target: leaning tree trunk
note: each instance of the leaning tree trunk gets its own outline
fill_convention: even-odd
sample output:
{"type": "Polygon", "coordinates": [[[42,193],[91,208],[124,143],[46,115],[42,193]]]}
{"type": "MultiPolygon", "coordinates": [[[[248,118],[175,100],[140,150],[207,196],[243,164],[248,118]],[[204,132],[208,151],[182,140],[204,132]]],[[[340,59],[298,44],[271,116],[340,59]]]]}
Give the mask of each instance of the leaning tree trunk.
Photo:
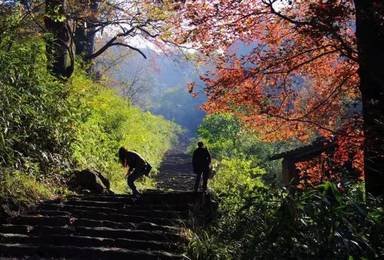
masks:
{"type": "Polygon", "coordinates": [[[383,23],[384,7],[384,1],[380,0],[373,1],[363,0],[355,0],[356,14],[356,32],[359,55],[359,64],[360,88],[362,96],[364,127],[365,137],[364,164],[366,187],[366,191],[376,196],[384,194],[384,27],[383,23]]]}
{"type": "Polygon", "coordinates": [[[74,57],[72,43],[71,31],[66,18],[65,8],[66,6],[65,0],[46,0],[46,13],[44,21],[48,34],[46,41],[46,50],[49,64],[48,67],[52,74],[61,78],[69,78],[73,72],[74,66],[74,57]]]}

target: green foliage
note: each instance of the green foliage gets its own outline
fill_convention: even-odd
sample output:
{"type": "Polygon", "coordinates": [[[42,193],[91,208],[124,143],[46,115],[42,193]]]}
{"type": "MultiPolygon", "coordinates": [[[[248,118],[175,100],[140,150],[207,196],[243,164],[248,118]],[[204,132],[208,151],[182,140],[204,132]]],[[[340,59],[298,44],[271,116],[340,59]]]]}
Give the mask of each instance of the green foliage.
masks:
{"type": "Polygon", "coordinates": [[[3,207],[2,210],[6,211],[18,209],[22,207],[28,207],[34,205],[37,200],[47,199],[52,197],[54,193],[53,186],[49,186],[37,181],[35,177],[25,174],[24,172],[16,171],[12,169],[3,169],[2,173],[2,177],[0,180],[0,202],[3,207]]]}
{"type": "Polygon", "coordinates": [[[217,158],[232,156],[241,153],[239,150],[240,146],[239,142],[239,138],[241,135],[241,125],[239,120],[232,116],[228,114],[213,114],[215,115],[206,116],[203,120],[197,131],[199,138],[202,138],[214,156],[217,158]]]}
{"type": "MultiPolygon", "coordinates": [[[[85,168],[94,168],[107,174],[115,191],[122,192],[126,190],[125,171],[117,162],[117,150],[121,146],[140,152],[155,168],[159,165],[163,155],[170,147],[181,130],[178,126],[162,118],[140,110],[119,96],[114,91],[92,81],[78,67],[77,74],[68,82],[59,81],[47,71],[47,63],[45,45],[41,35],[37,35],[28,31],[28,17],[19,15],[15,9],[8,13],[6,9],[0,9],[0,183],[0,201],[6,205],[13,205],[17,208],[30,205],[38,200],[50,197],[54,194],[65,193],[66,173],[71,171],[74,167],[85,168]]],[[[145,187],[154,186],[154,180],[147,178],[140,183],[145,187]]]]}
{"type": "Polygon", "coordinates": [[[217,197],[219,204],[218,218],[205,230],[196,230],[187,252],[192,259],[370,259],[379,258],[384,255],[384,215],[383,202],[364,197],[364,192],[360,184],[347,183],[343,191],[334,184],[327,182],[311,190],[303,191],[290,191],[265,184],[262,176],[271,169],[264,161],[275,147],[259,141],[257,137],[248,131],[232,116],[216,114],[205,119],[199,129],[199,136],[208,146],[218,160],[217,173],[209,185],[217,197]]]}
{"type": "Polygon", "coordinates": [[[26,37],[24,26],[28,19],[19,15],[16,11],[8,11],[2,8],[0,20],[0,133],[0,200],[3,210],[15,210],[32,205],[38,200],[50,198],[54,194],[66,192],[63,186],[64,174],[70,167],[70,143],[73,139],[71,108],[67,102],[68,90],[66,86],[51,76],[46,69],[47,65],[44,43],[40,38],[32,36],[26,37]]]}
{"type": "MultiPolygon", "coordinates": [[[[78,108],[76,112],[78,123],[75,142],[72,145],[73,156],[79,167],[83,168],[88,167],[97,169],[105,173],[110,180],[112,185],[112,189],[117,192],[124,192],[126,189],[126,182],[124,177],[125,171],[117,161],[117,152],[120,146],[124,146],[128,149],[137,151],[145,157],[151,164],[154,168],[158,167],[164,154],[172,145],[176,140],[177,135],[181,130],[177,125],[160,117],[155,116],[148,112],[143,112],[139,109],[131,105],[129,101],[121,97],[113,90],[91,81],[84,75],[79,73],[71,78],[71,92],[70,101],[73,106],[78,108]]],[[[144,179],[141,186],[154,186],[154,182],[148,179],[144,179]]]]}
{"type": "Polygon", "coordinates": [[[333,183],[326,183],[313,190],[301,193],[289,193],[283,190],[266,189],[258,187],[250,193],[243,196],[243,201],[233,207],[228,207],[228,202],[233,200],[232,196],[219,197],[224,206],[219,207],[221,216],[214,225],[213,224],[205,234],[199,232],[191,243],[188,252],[193,259],[373,259],[384,255],[384,212],[381,201],[370,199],[366,202],[359,200],[345,192],[340,192],[333,183]]]}
{"type": "MultiPolygon", "coordinates": [[[[206,116],[203,120],[197,131],[198,135],[198,139],[203,141],[209,149],[215,159],[220,160],[227,158],[236,158],[240,160],[250,161],[252,164],[265,169],[270,176],[276,176],[280,171],[280,164],[275,161],[271,161],[268,159],[271,155],[276,153],[281,150],[284,145],[285,144],[277,143],[272,144],[264,142],[258,137],[256,133],[252,131],[242,124],[239,119],[232,115],[219,113],[206,116]]],[[[196,143],[197,139],[193,142],[196,143]]]]}
{"type": "Polygon", "coordinates": [[[260,178],[261,176],[265,174],[265,170],[259,167],[254,165],[252,161],[236,158],[231,159],[222,159],[216,171],[218,172],[209,185],[215,192],[219,198],[224,198],[226,199],[221,201],[221,208],[226,210],[227,212],[232,211],[236,211],[238,207],[242,205],[244,202],[245,197],[252,193],[256,187],[263,187],[264,185],[260,178]]]}
{"type": "Polygon", "coordinates": [[[39,178],[56,173],[68,167],[69,145],[73,133],[69,127],[69,123],[71,119],[70,112],[66,99],[67,91],[65,86],[53,78],[47,71],[43,44],[37,39],[31,39],[19,43],[15,42],[0,51],[0,167],[10,167],[34,174],[39,178]]]}
{"type": "Polygon", "coordinates": [[[187,255],[192,256],[196,260],[205,260],[226,259],[231,259],[232,252],[231,252],[229,247],[221,241],[215,236],[211,235],[211,233],[202,230],[198,233],[194,233],[194,234],[188,246],[187,251],[187,255]]]}

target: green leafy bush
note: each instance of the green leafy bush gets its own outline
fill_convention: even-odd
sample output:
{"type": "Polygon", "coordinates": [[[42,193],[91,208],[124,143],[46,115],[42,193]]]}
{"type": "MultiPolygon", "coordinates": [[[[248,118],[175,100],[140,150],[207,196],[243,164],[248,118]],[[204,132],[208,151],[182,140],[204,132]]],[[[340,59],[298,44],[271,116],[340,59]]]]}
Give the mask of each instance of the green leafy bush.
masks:
{"type": "MultiPolygon", "coordinates": [[[[22,16],[17,9],[6,10],[1,8],[0,25],[0,181],[2,185],[0,192],[0,200],[22,206],[40,198],[47,198],[54,194],[65,192],[66,174],[76,167],[83,168],[94,168],[105,173],[111,181],[113,190],[120,192],[126,191],[124,170],[118,163],[116,154],[120,145],[139,152],[155,167],[158,167],[164,154],[171,146],[181,129],[177,125],[162,118],[140,110],[132,105],[112,90],[91,80],[81,68],[77,68],[77,73],[67,82],[54,78],[47,70],[48,61],[45,54],[45,45],[41,35],[36,34],[29,24],[30,16],[22,16]]],[[[146,187],[154,186],[154,180],[147,178],[140,183],[146,187]]]]}
{"type": "Polygon", "coordinates": [[[27,175],[25,173],[13,170],[14,169],[3,169],[2,173],[2,177],[0,181],[0,201],[2,206],[7,208],[3,208],[3,210],[7,211],[29,206],[33,205],[37,201],[45,199],[52,198],[54,191],[53,186],[44,185],[44,184],[38,181],[35,177],[27,175]]]}
{"type": "Polygon", "coordinates": [[[69,170],[71,163],[70,159],[71,155],[70,144],[74,137],[73,120],[71,113],[71,108],[67,101],[68,89],[66,85],[52,77],[47,70],[47,63],[44,42],[40,37],[28,32],[28,17],[23,17],[13,10],[1,14],[0,23],[0,136],[0,202],[3,207],[15,210],[31,205],[38,200],[50,198],[53,194],[65,192],[63,185],[65,172],[69,170]]]}
{"type": "Polygon", "coordinates": [[[196,230],[186,253],[193,259],[376,259],[384,256],[384,213],[383,202],[370,198],[365,198],[361,184],[347,183],[343,189],[339,189],[336,184],[327,182],[311,190],[303,191],[289,191],[264,182],[263,176],[272,168],[264,162],[273,147],[262,143],[242,126],[233,116],[214,115],[206,117],[199,129],[199,136],[208,146],[218,161],[217,172],[210,185],[219,203],[218,217],[209,227],[202,230],[196,230]],[[258,148],[253,146],[259,144],[258,148]]]}
{"type": "MultiPolygon", "coordinates": [[[[235,158],[252,161],[252,163],[267,170],[267,173],[272,176],[277,175],[280,171],[281,167],[279,163],[268,159],[271,155],[280,151],[284,145],[283,143],[273,143],[273,144],[262,141],[255,132],[251,131],[248,127],[242,124],[241,121],[234,116],[229,114],[218,113],[216,114],[208,115],[203,120],[197,131],[198,137],[197,139],[202,140],[206,145],[214,158],[219,161],[224,158],[235,158]]],[[[194,140],[192,145],[188,148],[192,150],[198,140],[194,140]]]]}
{"type": "Polygon", "coordinates": [[[225,198],[225,199],[221,201],[221,208],[226,210],[227,212],[231,211],[235,212],[244,202],[245,197],[252,193],[256,187],[263,187],[264,185],[260,178],[261,176],[265,174],[265,170],[257,166],[253,165],[253,161],[235,158],[233,159],[222,159],[217,169],[218,174],[213,179],[210,183],[210,186],[220,199],[225,198]]]}
{"type": "MultiPolygon", "coordinates": [[[[71,79],[71,92],[70,101],[73,107],[77,108],[75,113],[77,117],[76,136],[75,140],[72,144],[73,157],[79,167],[83,168],[88,167],[97,169],[105,173],[110,180],[112,185],[112,190],[119,192],[126,192],[126,182],[124,176],[125,171],[117,161],[117,152],[120,146],[124,146],[128,149],[137,151],[145,157],[155,169],[159,166],[163,156],[167,150],[171,148],[181,130],[177,125],[158,116],[156,116],[148,112],[144,112],[132,105],[129,101],[118,95],[115,91],[100,84],[94,83],[83,74],[79,73],[71,79]]],[[[144,179],[141,186],[154,186],[154,182],[149,179],[144,179]]]]}
{"type": "MultiPolygon", "coordinates": [[[[31,39],[20,42],[13,42],[6,48],[0,48],[0,167],[11,167],[24,171],[41,179],[66,169],[69,165],[68,159],[70,154],[69,144],[73,136],[70,126],[70,109],[66,100],[68,92],[65,85],[55,80],[47,71],[44,47],[39,39],[31,39]]],[[[6,43],[1,42],[0,46],[6,43]]],[[[2,40],[6,41],[6,37],[2,40]]]]}
{"type": "Polygon", "coordinates": [[[340,192],[333,183],[325,183],[315,189],[301,193],[289,193],[283,190],[266,189],[258,187],[248,194],[243,194],[241,202],[233,195],[219,196],[220,202],[220,217],[204,232],[198,231],[187,250],[192,259],[378,259],[384,255],[384,209],[381,202],[370,198],[366,203],[344,192],[340,192]]]}

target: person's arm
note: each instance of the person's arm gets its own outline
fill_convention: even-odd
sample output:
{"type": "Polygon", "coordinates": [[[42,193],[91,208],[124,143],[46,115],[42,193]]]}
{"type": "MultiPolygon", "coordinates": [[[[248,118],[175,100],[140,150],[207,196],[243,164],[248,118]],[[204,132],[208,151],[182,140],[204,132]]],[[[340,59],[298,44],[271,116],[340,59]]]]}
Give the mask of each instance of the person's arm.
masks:
{"type": "Polygon", "coordinates": [[[134,157],[131,152],[127,152],[125,161],[126,165],[127,168],[128,166],[128,172],[127,170],[126,176],[128,176],[133,172],[134,168],[136,168],[134,157]]]}
{"type": "Polygon", "coordinates": [[[129,166],[126,176],[128,176],[132,173],[134,168],[130,167],[129,166]]]}
{"type": "Polygon", "coordinates": [[[126,159],[123,161],[123,167],[126,168],[128,167],[128,163],[126,159]]]}
{"type": "Polygon", "coordinates": [[[207,160],[208,164],[211,164],[211,156],[208,150],[209,149],[206,149],[207,155],[207,160]]]}
{"type": "Polygon", "coordinates": [[[196,149],[193,153],[192,159],[192,163],[193,171],[195,171],[196,170],[197,158],[196,159],[197,155],[197,151],[196,149]]]}
{"type": "Polygon", "coordinates": [[[127,157],[124,161],[124,167],[128,168],[128,170],[126,174],[126,176],[129,176],[132,172],[134,168],[132,166],[132,162],[130,162],[129,164],[128,159],[127,157]]]}

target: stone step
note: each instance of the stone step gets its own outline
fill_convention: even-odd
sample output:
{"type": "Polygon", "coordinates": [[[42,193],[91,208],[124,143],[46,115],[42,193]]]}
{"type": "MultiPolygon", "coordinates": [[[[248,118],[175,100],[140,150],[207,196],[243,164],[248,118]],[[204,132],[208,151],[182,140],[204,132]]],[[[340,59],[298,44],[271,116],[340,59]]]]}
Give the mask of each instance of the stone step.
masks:
{"type": "Polygon", "coordinates": [[[33,214],[39,216],[52,216],[50,217],[59,216],[71,216],[71,212],[63,210],[52,210],[36,209],[32,211],[29,211],[29,214],[33,214]]]}
{"type": "Polygon", "coordinates": [[[101,201],[124,202],[130,204],[140,205],[141,204],[148,204],[161,205],[165,204],[172,205],[185,205],[196,202],[202,198],[203,194],[200,192],[196,193],[192,192],[153,192],[147,193],[142,194],[142,196],[138,201],[134,202],[132,200],[132,196],[128,195],[96,195],[74,196],[70,197],[70,199],[92,200],[101,201]]]}
{"type": "MultiPolygon", "coordinates": [[[[71,217],[80,218],[85,218],[95,220],[106,220],[115,222],[126,223],[133,223],[150,222],[154,223],[158,225],[177,226],[183,226],[187,225],[189,220],[185,218],[177,217],[179,218],[169,218],[161,217],[147,216],[128,214],[115,213],[111,212],[91,211],[84,209],[71,207],[70,209],[66,207],[66,211],[69,211],[71,217]]],[[[43,211],[37,211],[41,213],[45,211],[43,211]]]]}
{"type": "Polygon", "coordinates": [[[99,206],[115,208],[119,208],[123,205],[124,208],[131,209],[137,209],[160,210],[167,210],[184,211],[189,209],[192,203],[187,203],[187,201],[181,204],[169,204],[168,202],[164,201],[161,203],[152,204],[154,203],[146,203],[142,201],[138,200],[137,202],[133,203],[129,203],[123,200],[119,201],[111,201],[113,202],[108,201],[93,199],[95,200],[89,199],[70,199],[72,200],[62,201],[63,203],[67,202],[71,204],[86,205],[95,206],[99,206]]]}
{"type": "MultiPolygon", "coordinates": [[[[64,211],[41,210],[34,213],[37,215],[27,216],[35,219],[31,221],[27,219],[24,223],[20,219],[25,216],[17,217],[17,221],[11,220],[12,223],[31,225],[32,224],[42,224],[50,222],[46,221],[45,218],[60,217],[68,218],[71,225],[78,226],[91,226],[89,227],[102,226],[116,228],[123,228],[136,229],[151,230],[174,231],[180,231],[182,228],[174,226],[164,225],[160,225],[150,222],[139,222],[135,223],[131,222],[119,222],[102,219],[92,219],[91,214],[86,217],[75,217],[72,213],[64,211]],[[59,211],[62,215],[58,215],[59,211]]],[[[56,226],[53,223],[52,226],[56,226]]]]}
{"type": "Polygon", "coordinates": [[[79,209],[86,210],[89,212],[106,212],[121,213],[131,215],[149,216],[153,217],[172,218],[184,218],[188,216],[188,211],[161,210],[159,209],[148,209],[128,208],[124,208],[122,204],[120,208],[113,208],[97,206],[93,206],[88,204],[79,204],[71,202],[64,203],[55,203],[43,204],[38,207],[37,210],[51,210],[66,211],[70,212],[74,209],[79,209]]]}
{"type": "Polygon", "coordinates": [[[174,242],[165,242],[149,240],[144,241],[142,240],[138,240],[121,238],[115,239],[100,237],[81,236],[73,235],[61,235],[43,234],[39,236],[32,236],[20,234],[11,234],[5,233],[0,235],[0,243],[13,244],[23,244],[46,245],[66,246],[87,247],[103,247],[110,248],[110,247],[127,249],[134,250],[158,250],[176,253],[181,251],[181,245],[174,242]]]}
{"type": "Polygon", "coordinates": [[[117,222],[105,220],[95,220],[83,218],[80,218],[75,221],[74,221],[73,225],[82,226],[94,227],[97,226],[103,226],[113,228],[123,229],[127,228],[131,229],[152,230],[162,231],[175,232],[181,232],[183,228],[181,228],[170,226],[159,225],[149,222],[131,223],[133,222],[125,223],[117,222]]]}
{"type": "Polygon", "coordinates": [[[35,259],[46,258],[53,258],[51,257],[59,258],[82,259],[112,259],[116,260],[123,259],[152,260],[162,259],[166,260],[187,259],[181,255],[173,254],[162,251],[136,250],[132,250],[117,248],[93,247],[58,246],[50,245],[40,245],[12,244],[0,243],[0,256],[9,257],[21,257],[25,258],[28,256],[35,259]]]}
{"type": "Polygon", "coordinates": [[[63,216],[51,216],[31,215],[23,215],[12,219],[9,222],[13,224],[22,225],[36,225],[57,226],[61,226],[70,225],[76,220],[75,218],[70,216],[71,215],[63,216]]]}
{"type": "Polygon", "coordinates": [[[8,233],[30,235],[53,234],[62,235],[77,234],[75,235],[111,238],[115,239],[118,238],[122,238],[138,240],[156,240],[166,242],[170,242],[174,241],[185,242],[186,238],[180,233],[174,232],[159,231],[151,230],[152,231],[144,230],[123,229],[119,229],[104,227],[86,227],[80,226],[76,227],[60,226],[36,226],[20,225],[4,224],[0,226],[0,233],[8,233]]]}
{"type": "Polygon", "coordinates": [[[10,258],[55,259],[186,259],[185,257],[176,253],[182,252],[188,242],[185,227],[191,225],[191,216],[202,197],[202,193],[184,192],[165,192],[154,191],[143,194],[141,198],[134,201],[130,195],[91,195],[73,196],[64,200],[58,199],[42,203],[27,213],[18,217],[9,219],[10,224],[0,225],[0,258],[6,257],[10,258]]]}
{"type": "Polygon", "coordinates": [[[189,203],[185,202],[182,204],[169,204],[165,202],[161,203],[155,203],[157,204],[143,202],[139,201],[133,204],[125,201],[126,200],[116,201],[111,202],[102,200],[93,199],[79,199],[59,200],[47,201],[39,205],[52,205],[63,204],[85,206],[89,206],[106,208],[117,209],[126,208],[124,209],[141,210],[147,210],[180,211],[188,211],[193,205],[193,203],[189,203]]]}

